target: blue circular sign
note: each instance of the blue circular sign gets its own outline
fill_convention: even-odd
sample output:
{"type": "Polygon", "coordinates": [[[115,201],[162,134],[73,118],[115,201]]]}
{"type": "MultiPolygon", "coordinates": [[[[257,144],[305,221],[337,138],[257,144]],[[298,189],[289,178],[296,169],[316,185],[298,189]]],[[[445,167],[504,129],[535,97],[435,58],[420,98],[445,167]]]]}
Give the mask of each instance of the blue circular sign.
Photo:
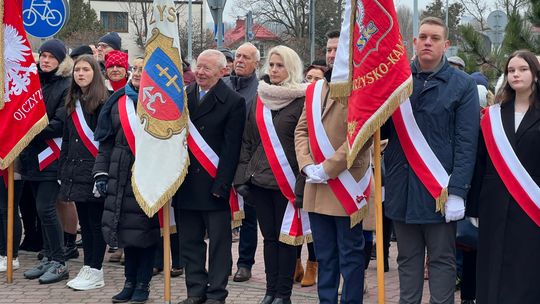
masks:
{"type": "Polygon", "coordinates": [[[23,7],[22,16],[24,27],[28,34],[38,38],[47,38],[53,36],[58,33],[67,21],[69,11],[67,0],[23,0],[23,7]]]}

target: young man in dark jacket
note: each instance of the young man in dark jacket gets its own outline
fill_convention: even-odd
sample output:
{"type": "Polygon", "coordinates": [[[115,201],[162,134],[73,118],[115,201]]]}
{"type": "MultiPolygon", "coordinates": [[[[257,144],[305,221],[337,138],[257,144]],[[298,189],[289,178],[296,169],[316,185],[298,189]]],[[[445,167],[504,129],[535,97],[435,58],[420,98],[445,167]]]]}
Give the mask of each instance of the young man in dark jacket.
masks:
{"type": "Polygon", "coordinates": [[[67,92],[71,82],[72,59],[67,54],[66,48],[63,42],[55,38],[44,43],[39,50],[39,60],[38,71],[49,123],[45,129],[41,131],[20,155],[22,170],[22,178],[30,183],[36,202],[37,211],[42,225],[44,246],[44,257],[39,264],[28,270],[24,274],[25,278],[30,279],[39,278],[39,283],[46,284],[60,281],[69,278],[68,268],[65,262],[63,243],[63,231],[59,219],[56,207],[59,189],[58,178],[58,156],[49,164],[41,162],[40,153],[51,148],[55,139],[61,139],[63,132],[63,127],[66,114],[64,105],[67,92]]]}
{"type": "Polygon", "coordinates": [[[463,218],[465,209],[464,200],[470,187],[474,167],[479,127],[479,108],[476,84],[468,75],[450,66],[444,54],[450,43],[447,39],[448,31],[442,20],[432,17],[422,19],[418,37],[414,39],[416,58],[412,64],[413,92],[410,98],[410,106],[420,132],[416,134],[408,132],[417,152],[422,156],[426,154],[422,151],[432,151],[433,158],[421,158],[428,168],[420,168],[411,156],[411,149],[405,149],[397,134],[401,129],[400,137],[408,133],[390,120],[383,131],[383,136],[390,138],[384,157],[386,171],[385,190],[385,215],[393,220],[397,238],[400,285],[400,303],[421,303],[423,284],[424,257],[426,248],[429,256],[429,276],[431,303],[454,303],[455,280],[456,276],[455,249],[456,221],[463,218]],[[434,195],[427,189],[434,190],[433,186],[425,181],[426,174],[432,174],[441,185],[440,194],[434,195]],[[435,166],[441,168],[442,175],[434,175],[435,166]],[[421,145],[422,136],[427,144],[421,145]]]}

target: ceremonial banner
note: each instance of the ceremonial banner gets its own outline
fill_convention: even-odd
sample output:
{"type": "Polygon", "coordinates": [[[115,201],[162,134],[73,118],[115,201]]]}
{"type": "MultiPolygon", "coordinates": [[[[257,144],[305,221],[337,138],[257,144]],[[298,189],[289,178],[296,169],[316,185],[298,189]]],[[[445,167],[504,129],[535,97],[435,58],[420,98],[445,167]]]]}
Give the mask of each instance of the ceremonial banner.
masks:
{"type": "Polygon", "coordinates": [[[372,135],[390,116],[403,100],[409,97],[412,92],[412,81],[410,68],[406,56],[406,51],[400,33],[393,0],[347,0],[345,7],[345,13],[331,80],[331,97],[337,99],[348,98],[348,131],[347,138],[349,150],[347,161],[350,168],[358,152],[372,135]]]}
{"type": "Polygon", "coordinates": [[[0,33],[0,50],[3,55],[0,59],[0,91],[2,98],[0,102],[0,169],[6,169],[19,154],[41,130],[47,126],[48,122],[37,69],[23,25],[21,15],[21,6],[18,0],[5,0],[0,3],[0,15],[3,15],[3,27],[0,33]]]}
{"type": "Polygon", "coordinates": [[[132,185],[138,203],[148,216],[152,216],[174,195],[184,179],[189,163],[186,139],[188,130],[187,125],[188,118],[187,101],[184,91],[184,87],[177,20],[176,7],[173,0],[153,0],[153,15],[149,30],[145,51],[143,71],[140,84],[137,113],[142,128],[134,128],[135,145],[136,149],[135,160],[132,170],[132,185]]]}

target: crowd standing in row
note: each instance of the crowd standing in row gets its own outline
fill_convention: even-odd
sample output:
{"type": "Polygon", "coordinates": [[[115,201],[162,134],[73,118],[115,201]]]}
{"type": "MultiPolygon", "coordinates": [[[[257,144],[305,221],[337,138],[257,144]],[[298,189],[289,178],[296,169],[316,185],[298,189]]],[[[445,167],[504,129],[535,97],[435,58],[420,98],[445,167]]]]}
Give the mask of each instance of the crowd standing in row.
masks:
{"type": "MultiPolygon", "coordinates": [[[[249,281],[257,244],[257,222],[263,235],[266,290],[260,304],[289,303],[294,279],[309,287],[317,281],[319,303],[338,303],[338,290],[342,279],[341,303],[363,303],[364,272],[371,252],[371,234],[353,224],[328,183],[347,171],[358,181],[370,170],[370,141],[363,147],[349,170],[346,165],[347,104],[329,97],[328,90],[340,32],[330,32],[327,36],[326,62],[314,62],[306,71],[297,53],[286,45],[271,48],[257,78],[260,54],[252,43],[243,44],[235,51],[204,50],[198,57],[193,71],[184,63],[184,76],[190,119],[203,140],[220,159],[214,178],[191,152],[188,173],[173,202],[179,232],[173,245],[173,270],[185,267],[187,296],[183,304],[226,303],[228,278],[232,270],[231,214],[227,203],[232,186],[243,197],[245,218],[240,232],[239,255],[233,281],[249,281]],[[305,273],[300,260],[301,247],[280,241],[281,228],[289,204],[308,213],[313,240],[305,273]],[[334,153],[322,160],[314,152],[312,123],[318,119],[334,153]],[[268,157],[278,149],[267,144],[265,128],[271,128],[280,144],[281,168],[268,157]],[[295,181],[293,199],[278,176],[285,167],[295,181]],[[308,82],[326,79],[316,84],[321,91],[319,98],[307,98],[308,82]],[[313,117],[312,107],[320,108],[321,118],[313,117]]],[[[467,303],[539,303],[540,261],[535,258],[540,250],[540,230],[527,208],[515,196],[492,153],[489,135],[479,108],[491,105],[487,80],[480,74],[470,76],[459,69],[465,63],[443,56],[449,45],[447,28],[440,19],[428,17],[421,21],[418,37],[414,39],[416,55],[411,64],[413,84],[410,108],[427,149],[435,156],[427,167],[440,167],[449,180],[441,212],[436,211],[438,202],[427,189],[419,167],[409,159],[401,128],[391,119],[382,127],[382,137],[389,142],[384,152],[385,217],[392,220],[397,240],[401,304],[421,303],[425,266],[429,274],[430,303],[453,303],[456,277],[456,222],[466,215],[479,219],[478,251],[464,257],[464,268],[470,258],[477,259],[476,291],[461,298],[467,303]]],[[[104,287],[103,266],[106,245],[125,255],[125,287],[111,298],[113,302],[145,303],[149,297],[151,277],[159,267],[160,228],[157,216],[148,218],[136,202],[131,183],[131,170],[134,160],[134,147],[126,134],[125,113],[136,109],[144,58],[135,59],[130,74],[127,55],[121,51],[121,38],[115,33],[108,33],[97,43],[97,55],[90,46],[81,46],[68,55],[64,43],[54,38],[40,46],[38,68],[49,124],[20,155],[16,168],[16,208],[25,184],[30,184],[41,226],[44,251],[40,263],[24,272],[24,277],[46,284],[69,279],[67,260],[74,245],[77,219],[81,229],[85,265],[66,285],[77,291],[104,287]],[[61,149],[59,159],[48,163],[40,155],[53,142],[61,149]]],[[[510,143],[500,154],[513,154],[523,169],[520,174],[529,178],[534,191],[538,191],[540,132],[540,63],[533,53],[521,50],[512,54],[505,65],[503,85],[488,111],[500,108],[503,136],[510,143]]],[[[6,188],[1,184],[0,272],[6,270],[6,188]]],[[[13,268],[19,268],[18,251],[22,233],[19,212],[15,212],[13,268]]],[[[385,271],[389,258],[385,247],[385,271]]]]}

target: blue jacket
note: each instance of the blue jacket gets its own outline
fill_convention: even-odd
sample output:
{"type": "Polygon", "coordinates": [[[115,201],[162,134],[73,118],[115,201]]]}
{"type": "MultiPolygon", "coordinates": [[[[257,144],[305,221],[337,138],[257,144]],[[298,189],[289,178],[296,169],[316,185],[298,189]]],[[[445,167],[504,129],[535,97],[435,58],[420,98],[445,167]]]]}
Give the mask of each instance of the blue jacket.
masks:
{"type": "MultiPolygon", "coordinates": [[[[473,79],[465,73],[449,66],[448,62],[443,58],[442,68],[431,74],[420,73],[415,64],[411,65],[413,81],[413,93],[410,97],[411,104],[416,122],[431,148],[450,176],[448,192],[465,199],[471,183],[475,163],[479,128],[480,112],[476,85],[473,79]]],[[[435,200],[429,193],[409,165],[398,139],[391,118],[383,129],[383,137],[390,139],[385,151],[384,162],[386,171],[385,188],[385,213],[389,218],[412,224],[440,223],[446,221],[440,212],[436,212],[435,200]]]]}

